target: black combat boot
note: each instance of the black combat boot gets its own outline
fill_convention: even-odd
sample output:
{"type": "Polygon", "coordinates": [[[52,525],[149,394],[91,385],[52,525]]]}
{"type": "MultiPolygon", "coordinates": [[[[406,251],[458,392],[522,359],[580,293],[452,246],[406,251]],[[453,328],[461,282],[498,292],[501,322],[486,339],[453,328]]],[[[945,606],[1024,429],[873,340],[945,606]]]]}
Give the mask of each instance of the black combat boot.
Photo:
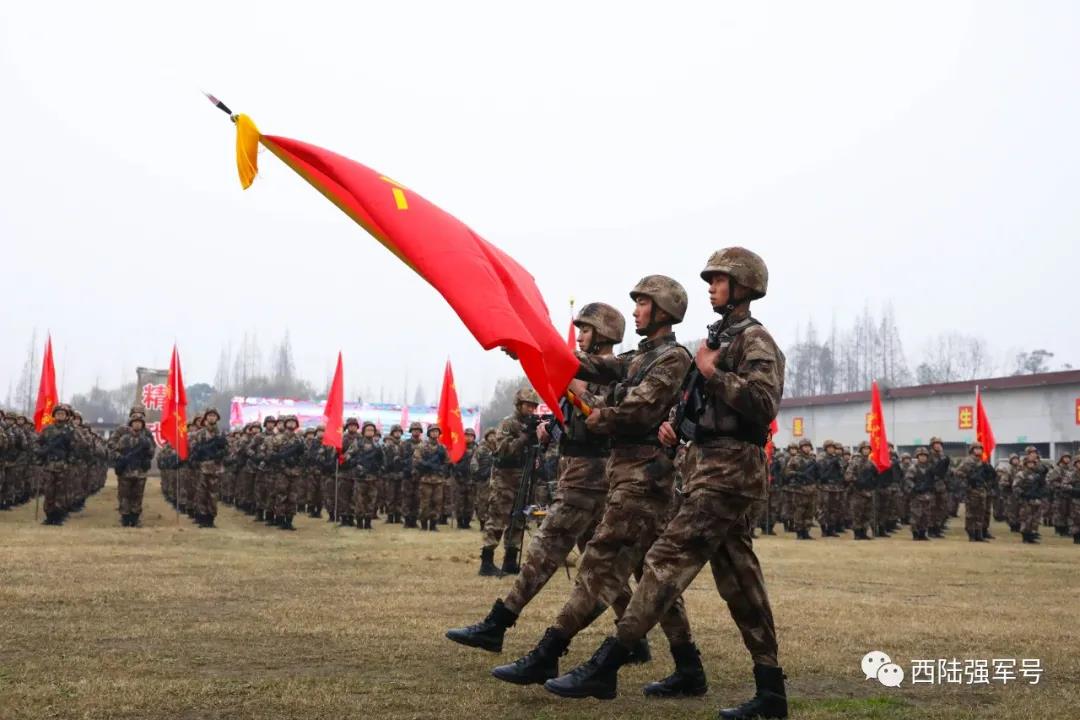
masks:
{"type": "Polygon", "coordinates": [[[984,540],[993,540],[996,538],[990,533],[989,528],[985,528],[980,532],[982,532],[982,536],[984,540]]]}
{"type": "Polygon", "coordinates": [[[1055,526],[1055,533],[1059,536],[1066,537],[1069,535],[1067,526],[1055,526]]]}
{"type": "Polygon", "coordinates": [[[969,542],[985,542],[985,540],[982,536],[982,530],[974,530],[969,532],[968,530],[969,542]]]}
{"type": "Polygon", "coordinates": [[[861,528],[855,528],[854,533],[853,540],[868,540],[869,538],[867,537],[866,530],[861,528]]]}
{"type": "Polygon", "coordinates": [[[708,689],[707,679],[702,665],[698,648],[692,643],[669,647],[675,663],[675,672],[662,680],[648,684],[642,689],[645,697],[683,697],[704,695],[708,689]]]}
{"type": "Polygon", "coordinates": [[[429,522],[428,530],[432,532],[438,532],[438,523],[434,517],[429,522]]]}
{"type": "Polygon", "coordinates": [[[210,529],[215,528],[214,520],[214,516],[210,514],[201,514],[201,520],[198,524],[199,528],[210,529]]]}
{"type": "Polygon", "coordinates": [[[439,518],[439,522],[438,524],[444,525],[448,525],[449,517],[448,515],[443,515],[439,518]]]}
{"type": "Polygon", "coordinates": [[[122,527],[129,527],[129,514],[120,514],[121,524],[122,527]]]}
{"type": "Polygon", "coordinates": [[[494,548],[483,548],[481,555],[481,565],[479,569],[479,575],[487,577],[500,577],[501,574],[498,568],[494,563],[494,548]]]}
{"type": "Polygon", "coordinates": [[[1022,542],[1026,544],[1038,544],[1039,542],[1036,537],[1035,533],[1029,532],[1022,532],[1022,542]]]}
{"type": "Polygon", "coordinates": [[[520,567],[518,563],[519,551],[517,548],[505,548],[504,553],[504,558],[502,566],[502,573],[505,575],[517,575],[520,571],[520,567]]]}
{"type": "Polygon", "coordinates": [[[471,529],[471,517],[463,517],[462,522],[462,529],[467,530],[471,529]]]}
{"type": "Polygon", "coordinates": [[[494,677],[503,681],[519,685],[540,684],[557,677],[559,658],[566,653],[569,645],[569,639],[555,628],[549,627],[535,648],[523,657],[511,663],[494,668],[491,672],[494,677]]]}
{"type": "Polygon", "coordinates": [[[1020,532],[1020,528],[1019,523],[1009,523],[1009,526],[1010,532],[1016,533],[1020,532]]]}
{"type": "Polygon", "coordinates": [[[787,706],[783,672],[781,668],[755,665],[753,671],[756,687],[755,697],[738,707],[721,709],[718,716],[722,720],[748,720],[753,718],[770,719],[778,719],[787,718],[787,706]]]}
{"type": "Polygon", "coordinates": [[[293,524],[293,517],[294,516],[290,515],[283,516],[279,525],[279,529],[286,531],[295,531],[295,528],[293,524]]]}
{"type": "Polygon", "coordinates": [[[1073,540],[1074,544],[1076,544],[1080,545],[1080,532],[1079,532],[1072,535],[1073,540]]]}
{"type": "Polygon", "coordinates": [[[460,644],[497,653],[502,650],[505,631],[516,623],[518,615],[507,609],[501,599],[495,602],[487,616],[479,623],[462,628],[452,629],[446,632],[446,637],[451,640],[460,644]]]}
{"type": "Polygon", "coordinates": [[[412,516],[406,516],[404,522],[404,528],[415,529],[417,528],[417,518],[412,516]]]}
{"type": "Polygon", "coordinates": [[[129,527],[136,528],[140,527],[140,513],[130,513],[129,527]]]}
{"type": "Polygon", "coordinates": [[[421,518],[420,521],[421,526],[421,530],[426,531],[428,530],[428,520],[425,518],[421,518]]]}
{"type": "Polygon", "coordinates": [[[615,699],[617,692],[617,677],[619,668],[627,662],[631,651],[623,645],[614,637],[608,637],[589,660],[560,677],[546,681],[544,685],[546,690],[561,697],[576,698],[594,697],[600,699],[615,699]]]}
{"type": "Polygon", "coordinates": [[[366,518],[365,521],[365,529],[369,530],[373,530],[372,524],[373,520],[373,518],[366,518]]]}
{"type": "Polygon", "coordinates": [[[765,532],[766,535],[776,535],[774,528],[774,523],[770,522],[771,523],[766,523],[765,532]]]}
{"type": "Polygon", "coordinates": [[[254,521],[257,522],[263,522],[265,519],[265,510],[255,510],[254,521]]]}
{"type": "Polygon", "coordinates": [[[309,513],[309,517],[314,518],[321,518],[321,510],[320,506],[316,505],[312,505],[309,513]]]}

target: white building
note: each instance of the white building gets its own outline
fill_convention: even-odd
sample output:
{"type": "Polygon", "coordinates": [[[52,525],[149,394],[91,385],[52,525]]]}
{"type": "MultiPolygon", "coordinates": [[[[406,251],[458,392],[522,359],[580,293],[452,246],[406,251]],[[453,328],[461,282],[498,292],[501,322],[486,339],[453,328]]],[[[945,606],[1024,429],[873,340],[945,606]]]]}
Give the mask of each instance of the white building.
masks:
{"type": "MultiPolygon", "coordinates": [[[[880,388],[887,438],[902,452],[927,444],[932,436],[941,436],[951,454],[961,454],[975,438],[975,390],[978,385],[997,445],[994,460],[1002,459],[1033,444],[1044,458],[1057,458],[1061,452],[1080,450],[1080,370],[993,378],[962,382],[895,388],[880,388]]],[[[821,396],[783,399],[778,419],[779,431],[774,440],[779,447],[807,436],[819,447],[828,438],[851,447],[868,438],[866,428],[872,393],[865,391],[821,396]]]]}

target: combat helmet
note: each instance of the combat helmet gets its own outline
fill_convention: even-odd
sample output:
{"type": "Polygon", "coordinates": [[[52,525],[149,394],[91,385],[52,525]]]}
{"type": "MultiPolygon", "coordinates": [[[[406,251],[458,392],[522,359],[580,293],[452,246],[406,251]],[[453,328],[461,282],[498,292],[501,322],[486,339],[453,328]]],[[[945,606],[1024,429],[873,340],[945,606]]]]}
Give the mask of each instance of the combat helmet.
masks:
{"type": "Polygon", "coordinates": [[[390,433],[392,434],[396,432],[399,433],[403,433],[403,427],[399,424],[396,423],[391,426],[390,433]]]}
{"type": "Polygon", "coordinates": [[[682,322],[688,306],[688,296],[682,285],[672,278],[661,275],[650,275],[641,279],[630,292],[631,299],[636,301],[639,296],[645,296],[650,298],[654,305],[667,313],[671,318],[671,324],[676,324],[682,322]]]}
{"type": "Polygon", "coordinates": [[[361,428],[361,434],[368,427],[374,428],[377,432],[377,426],[373,421],[368,420],[363,422],[361,428]]]}
{"type": "Polygon", "coordinates": [[[442,432],[441,427],[436,423],[430,423],[427,428],[426,434],[430,437],[430,436],[434,430],[441,434],[442,432]]]}
{"type": "Polygon", "coordinates": [[[355,426],[358,428],[361,426],[357,418],[353,417],[349,417],[345,422],[344,427],[347,428],[350,426],[355,426]]]}
{"type": "Polygon", "coordinates": [[[803,447],[809,446],[812,450],[814,446],[813,441],[808,438],[804,438],[798,443],[798,447],[801,451],[802,446],[803,447]]]}
{"type": "Polygon", "coordinates": [[[129,421],[137,416],[143,419],[145,419],[146,408],[143,405],[139,404],[131,407],[129,411],[129,421]]]}
{"type": "Polygon", "coordinates": [[[858,452],[859,450],[860,454],[863,449],[872,449],[870,443],[864,440],[859,443],[858,448],[858,452]]]}
{"type": "Polygon", "coordinates": [[[409,432],[411,433],[415,431],[423,432],[423,428],[422,424],[418,421],[412,421],[409,426],[409,432]]]}
{"type": "Polygon", "coordinates": [[[925,447],[918,447],[915,451],[914,455],[917,459],[920,455],[924,455],[929,457],[929,450],[925,447]]]}
{"type": "Polygon", "coordinates": [[[530,403],[536,405],[540,405],[540,399],[536,392],[530,387],[522,387],[515,393],[514,404],[517,405],[521,403],[530,403]]]}
{"type": "Polygon", "coordinates": [[[573,322],[575,326],[579,328],[583,325],[588,325],[594,328],[595,334],[614,344],[622,343],[625,331],[625,318],[616,308],[605,303],[593,302],[585,305],[581,308],[573,322]]]}
{"type": "MultiPolygon", "coordinates": [[[[701,278],[707,282],[713,274],[725,274],[736,284],[743,286],[749,291],[751,300],[762,298],[766,295],[768,283],[768,270],[764,261],[758,254],[738,246],[721,249],[712,254],[700,274],[701,278]]],[[[732,289],[730,304],[734,304],[734,287],[732,289]]]]}

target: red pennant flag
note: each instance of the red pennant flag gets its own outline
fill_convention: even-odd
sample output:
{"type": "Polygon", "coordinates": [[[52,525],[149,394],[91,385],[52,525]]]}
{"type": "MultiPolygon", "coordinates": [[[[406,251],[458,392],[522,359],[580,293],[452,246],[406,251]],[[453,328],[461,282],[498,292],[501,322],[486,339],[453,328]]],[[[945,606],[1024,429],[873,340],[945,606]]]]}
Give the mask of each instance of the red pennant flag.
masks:
{"type": "Polygon", "coordinates": [[[577,370],[577,360],[551,322],[550,314],[532,276],[515,260],[476,234],[468,226],[395,180],[333,152],[289,138],[261,134],[247,115],[237,115],[237,159],[243,187],[249,186],[257,171],[257,143],[264,145],[440,292],[484,349],[502,347],[518,359],[527,377],[542,399],[561,418],[558,402],[577,370]]]}
{"type": "Polygon", "coordinates": [[[186,395],[177,348],[174,344],[167,381],[165,399],[162,411],[162,418],[160,427],[162,438],[171,444],[180,459],[185,461],[188,456],[188,445],[186,412],[187,402],[186,395]]]}
{"type": "Polygon", "coordinates": [[[978,442],[982,444],[983,448],[982,460],[988,463],[997,444],[983,404],[980,391],[977,385],[976,390],[976,438],[978,442]]]}
{"type": "Polygon", "coordinates": [[[438,422],[441,430],[440,441],[448,450],[451,462],[457,463],[464,455],[466,444],[463,423],[450,361],[447,359],[438,409],[438,422]]]}
{"type": "Polygon", "coordinates": [[[36,431],[40,432],[44,427],[53,423],[52,410],[59,401],[59,396],[56,383],[53,353],[51,342],[51,336],[48,336],[42,363],[42,369],[33,419],[36,431]]]}
{"type": "Polygon", "coordinates": [[[323,445],[333,447],[337,449],[339,464],[343,461],[342,451],[343,447],[343,428],[344,424],[343,411],[344,400],[343,385],[343,368],[341,352],[339,352],[336,369],[324,411],[325,430],[322,440],[323,445]]]}
{"type": "Polygon", "coordinates": [[[768,464],[771,465],[773,459],[775,448],[773,440],[774,435],[778,432],[779,428],[776,418],[774,418],[770,424],[768,439],[765,449],[768,464]]]}
{"type": "Polygon", "coordinates": [[[891,466],[891,457],[887,439],[879,389],[876,381],[872,382],[872,400],[870,424],[870,433],[871,459],[880,474],[891,466]]]}
{"type": "Polygon", "coordinates": [[[577,350],[576,326],[574,322],[573,301],[570,302],[570,320],[567,338],[567,345],[571,353],[576,352],[577,350]]]}

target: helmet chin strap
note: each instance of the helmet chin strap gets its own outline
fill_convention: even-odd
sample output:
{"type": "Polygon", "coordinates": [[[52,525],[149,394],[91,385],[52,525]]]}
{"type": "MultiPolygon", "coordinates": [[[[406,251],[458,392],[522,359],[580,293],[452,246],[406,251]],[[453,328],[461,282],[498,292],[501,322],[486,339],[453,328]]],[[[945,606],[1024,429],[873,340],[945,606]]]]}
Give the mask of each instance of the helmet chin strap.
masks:
{"type": "Polygon", "coordinates": [[[729,296],[727,304],[720,306],[714,306],[712,310],[722,316],[726,316],[735,310],[740,305],[745,301],[736,299],[736,291],[739,286],[737,282],[729,276],[729,296]]]}
{"type": "Polygon", "coordinates": [[[657,321],[656,316],[657,308],[655,302],[653,302],[650,311],[649,323],[644,327],[636,330],[636,334],[647,337],[665,324],[657,321]]]}

